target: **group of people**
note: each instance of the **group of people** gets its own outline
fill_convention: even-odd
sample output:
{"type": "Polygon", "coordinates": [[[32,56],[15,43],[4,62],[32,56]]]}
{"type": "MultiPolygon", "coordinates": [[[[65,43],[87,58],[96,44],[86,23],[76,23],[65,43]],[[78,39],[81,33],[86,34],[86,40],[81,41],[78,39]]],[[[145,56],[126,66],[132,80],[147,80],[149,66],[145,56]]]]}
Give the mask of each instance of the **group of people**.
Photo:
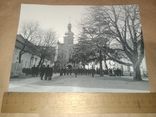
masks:
{"type": "Polygon", "coordinates": [[[52,80],[53,72],[53,67],[50,67],[48,64],[47,66],[43,65],[39,68],[38,66],[36,67],[35,68],[35,64],[32,68],[32,75],[33,77],[37,77],[40,72],[40,76],[41,80],[45,79],[46,80],[52,80]]]}
{"type": "Polygon", "coordinates": [[[53,72],[53,67],[50,67],[48,64],[47,67],[44,65],[42,66],[41,66],[40,70],[40,74],[41,80],[45,79],[46,80],[52,80],[53,72]]]}
{"type": "Polygon", "coordinates": [[[108,69],[108,72],[109,76],[123,76],[123,70],[122,70],[118,68],[116,69],[108,69]]]}
{"type": "MultiPolygon", "coordinates": [[[[60,71],[60,76],[61,76],[65,75],[63,76],[68,75],[70,74],[70,76],[73,72],[75,75],[76,78],[77,76],[78,75],[92,75],[93,78],[94,76],[94,74],[100,74],[100,70],[98,68],[97,70],[93,69],[78,68],[75,68],[71,69],[73,68],[63,67],[65,68],[61,68],[60,71]]],[[[113,69],[103,70],[103,75],[116,76],[123,76],[123,70],[118,68],[117,69],[113,69]]]]}
{"type": "Polygon", "coordinates": [[[72,68],[67,68],[69,67],[65,68],[61,68],[60,71],[60,76],[67,75],[71,75],[72,73],[72,68]]]}
{"type": "Polygon", "coordinates": [[[33,77],[37,77],[38,75],[39,70],[38,66],[36,66],[34,65],[31,70],[32,75],[33,77]]]}
{"type": "Polygon", "coordinates": [[[94,78],[95,70],[96,69],[90,69],[80,68],[76,68],[76,67],[72,69],[73,68],[70,68],[66,67],[68,68],[65,67],[63,68],[61,68],[60,71],[60,76],[61,76],[65,75],[63,76],[68,75],[72,75],[70,74],[74,73],[76,78],[77,76],[78,75],[92,75],[94,78]]]}

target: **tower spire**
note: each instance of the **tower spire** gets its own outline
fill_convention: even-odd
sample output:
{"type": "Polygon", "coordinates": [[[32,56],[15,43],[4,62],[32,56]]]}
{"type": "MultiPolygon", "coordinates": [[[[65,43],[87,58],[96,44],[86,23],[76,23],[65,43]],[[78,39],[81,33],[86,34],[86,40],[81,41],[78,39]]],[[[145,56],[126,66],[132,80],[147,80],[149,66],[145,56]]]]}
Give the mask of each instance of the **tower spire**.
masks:
{"type": "Polygon", "coordinates": [[[70,21],[71,17],[69,17],[69,22],[68,27],[68,31],[71,32],[71,27],[72,27],[70,22],[71,20],[70,21]]]}

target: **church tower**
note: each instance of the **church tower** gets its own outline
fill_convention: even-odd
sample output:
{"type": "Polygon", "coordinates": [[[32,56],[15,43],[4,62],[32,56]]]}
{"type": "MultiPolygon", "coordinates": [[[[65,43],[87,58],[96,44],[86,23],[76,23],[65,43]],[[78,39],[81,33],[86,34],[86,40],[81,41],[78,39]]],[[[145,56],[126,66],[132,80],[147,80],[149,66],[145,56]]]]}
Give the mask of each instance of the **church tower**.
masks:
{"type": "Polygon", "coordinates": [[[64,40],[64,52],[65,50],[64,55],[65,64],[67,65],[67,63],[72,56],[73,43],[74,39],[74,34],[71,29],[72,29],[72,26],[70,22],[69,23],[67,27],[67,32],[65,33],[64,40]]]}
{"type": "Polygon", "coordinates": [[[69,30],[65,33],[64,40],[64,44],[66,44],[73,45],[73,41],[74,37],[73,38],[74,34],[71,30],[72,27],[70,22],[67,27],[68,29],[69,30]]]}

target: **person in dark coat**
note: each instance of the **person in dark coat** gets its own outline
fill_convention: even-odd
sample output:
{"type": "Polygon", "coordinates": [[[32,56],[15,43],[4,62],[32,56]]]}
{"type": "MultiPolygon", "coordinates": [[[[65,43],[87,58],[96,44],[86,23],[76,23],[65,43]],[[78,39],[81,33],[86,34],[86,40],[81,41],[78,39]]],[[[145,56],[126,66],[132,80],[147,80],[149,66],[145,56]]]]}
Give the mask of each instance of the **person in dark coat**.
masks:
{"type": "Polygon", "coordinates": [[[69,69],[70,75],[72,74],[72,68],[69,69]]]}
{"type": "Polygon", "coordinates": [[[66,70],[66,74],[69,75],[69,68],[67,66],[66,70]]]}
{"type": "Polygon", "coordinates": [[[45,70],[45,80],[49,79],[49,78],[51,74],[51,70],[48,64],[45,70]]]}
{"type": "Polygon", "coordinates": [[[53,72],[54,72],[53,67],[50,67],[49,71],[50,69],[49,74],[50,72],[48,80],[52,80],[53,72]]]}
{"type": "Polygon", "coordinates": [[[119,76],[121,77],[122,76],[121,69],[119,69],[119,76]]]}
{"type": "Polygon", "coordinates": [[[95,71],[94,66],[92,66],[92,71],[91,69],[92,77],[94,77],[95,71]]]}
{"type": "Polygon", "coordinates": [[[35,64],[31,69],[32,76],[34,77],[35,75],[35,64]]]}
{"type": "Polygon", "coordinates": [[[94,77],[95,71],[96,70],[92,68],[92,77],[94,77]]]}
{"type": "Polygon", "coordinates": [[[40,75],[42,81],[43,79],[44,74],[45,76],[45,66],[43,66],[45,65],[41,66],[40,71],[40,75]]]}
{"type": "Polygon", "coordinates": [[[63,68],[60,68],[60,76],[64,75],[63,74],[63,68]]]}
{"type": "Polygon", "coordinates": [[[37,78],[39,70],[39,66],[38,66],[36,67],[35,68],[35,75],[37,78]]]}
{"type": "Polygon", "coordinates": [[[63,70],[64,76],[66,75],[66,68],[65,66],[63,70]]]}
{"type": "Polygon", "coordinates": [[[77,77],[78,72],[78,68],[75,67],[74,71],[75,73],[75,77],[77,77]]]}

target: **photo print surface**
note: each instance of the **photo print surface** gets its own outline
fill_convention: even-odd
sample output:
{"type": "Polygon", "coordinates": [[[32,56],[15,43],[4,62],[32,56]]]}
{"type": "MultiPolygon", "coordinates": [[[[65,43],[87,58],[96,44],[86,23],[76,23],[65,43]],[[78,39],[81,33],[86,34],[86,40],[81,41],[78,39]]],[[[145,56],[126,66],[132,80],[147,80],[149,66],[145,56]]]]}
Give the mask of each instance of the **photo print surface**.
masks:
{"type": "Polygon", "coordinates": [[[126,92],[150,92],[149,88],[148,75],[145,56],[143,37],[140,14],[139,10],[139,6],[135,4],[131,5],[105,6],[59,6],[22,4],[21,7],[19,23],[15,46],[10,75],[9,92],[126,92]]]}

